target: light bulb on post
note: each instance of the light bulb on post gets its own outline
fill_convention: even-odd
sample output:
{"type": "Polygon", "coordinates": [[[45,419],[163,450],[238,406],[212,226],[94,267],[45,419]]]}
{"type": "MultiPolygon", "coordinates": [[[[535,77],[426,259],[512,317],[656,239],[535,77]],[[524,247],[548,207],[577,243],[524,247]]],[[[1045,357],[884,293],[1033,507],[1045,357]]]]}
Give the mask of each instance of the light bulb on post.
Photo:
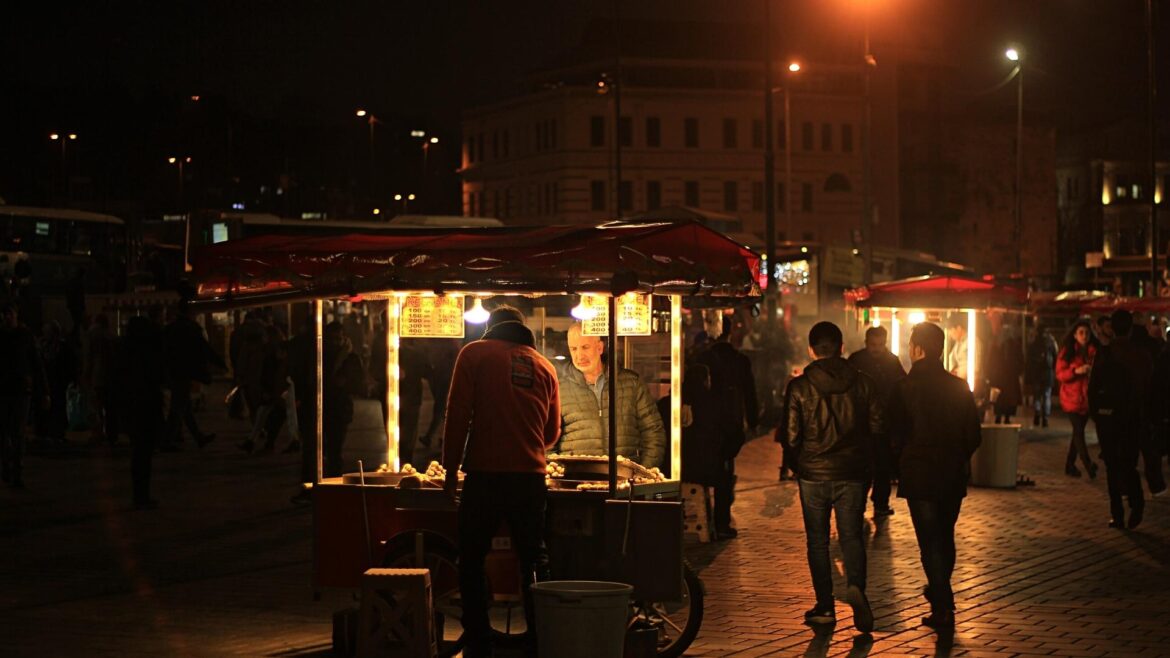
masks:
{"type": "Polygon", "coordinates": [[[490,313],[483,307],[482,300],[477,297],[474,301],[473,307],[464,313],[464,320],[473,324],[483,324],[489,319],[490,313]]]}
{"type": "Polygon", "coordinates": [[[586,321],[594,319],[598,313],[598,309],[594,306],[586,305],[586,295],[582,295],[578,304],[570,310],[570,315],[580,321],[586,321]]]}
{"type": "Polygon", "coordinates": [[[1005,51],[1005,57],[1009,60],[1014,62],[1018,62],[1020,58],[1020,52],[1015,48],[1010,48],[1005,51]]]}

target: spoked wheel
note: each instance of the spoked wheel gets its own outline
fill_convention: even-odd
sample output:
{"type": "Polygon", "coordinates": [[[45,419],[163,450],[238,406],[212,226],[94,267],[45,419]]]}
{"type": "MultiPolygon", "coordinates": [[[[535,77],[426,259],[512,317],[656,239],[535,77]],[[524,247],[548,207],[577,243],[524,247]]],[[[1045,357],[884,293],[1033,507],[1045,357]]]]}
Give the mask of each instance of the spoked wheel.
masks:
{"type": "Polygon", "coordinates": [[[637,623],[656,628],[658,633],[657,655],[666,658],[676,658],[682,655],[695,639],[703,620],[703,599],[704,591],[702,582],[689,565],[684,564],[682,595],[678,601],[635,601],[632,607],[631,625],[637,623]]]}
{"type": "MultiPolygon", "coordinates": [[[[430,570],[435,618],[435,625],[440,658],[450,658],[463,649],[464,641],[461,621],[462,603],[459,586],[456,548],[443,538],[427,534],[422,548],[420,561],[417,549],[412,542],[403,542],[389,550],[382,564],[387,568],[426,568],[430,570]]],[[[498,643],[503,644],[520,640],[526,630],[526,626],[522,602],[494,601],[489,581],[489,617],[494,635],[498,643]]]]}

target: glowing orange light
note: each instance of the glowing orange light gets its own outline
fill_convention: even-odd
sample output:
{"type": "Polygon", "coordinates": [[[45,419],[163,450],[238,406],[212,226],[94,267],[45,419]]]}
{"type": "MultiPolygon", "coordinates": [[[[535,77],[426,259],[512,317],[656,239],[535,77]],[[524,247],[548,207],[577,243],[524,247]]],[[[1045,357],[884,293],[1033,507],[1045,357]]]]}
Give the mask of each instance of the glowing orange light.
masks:
{"type": "Polygon", "coordinates": [[[793,73],[801,71],[801,66],[798,62],[793,62],[788,65],[788,70],[793,73]]]}

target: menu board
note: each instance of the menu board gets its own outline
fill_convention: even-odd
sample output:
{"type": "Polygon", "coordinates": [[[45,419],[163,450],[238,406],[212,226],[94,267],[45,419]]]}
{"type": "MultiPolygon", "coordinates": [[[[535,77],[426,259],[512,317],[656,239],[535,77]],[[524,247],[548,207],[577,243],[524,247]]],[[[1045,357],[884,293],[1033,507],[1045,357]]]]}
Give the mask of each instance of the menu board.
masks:
{"type": "MultiPolygon", "coordinates": [[[[652,334],[652,307],[650,294],[628,293],[617,298],[615,304],[617,316],[616,326],[617,336],[646,336],[652,334]]],[[[589,313],[593,313],[592,317],[582,321],[582,335],[591,336],[608,336],[608,298],[602,296],[582,295],[581,306],[589,313]]]]}
{"type": "Polygon", "coordinates": [[[400,336],[404,338],[464,338],[464,295],[433,296],[429,295],[405,296],[401,301],[399,325],[400,336]]]}

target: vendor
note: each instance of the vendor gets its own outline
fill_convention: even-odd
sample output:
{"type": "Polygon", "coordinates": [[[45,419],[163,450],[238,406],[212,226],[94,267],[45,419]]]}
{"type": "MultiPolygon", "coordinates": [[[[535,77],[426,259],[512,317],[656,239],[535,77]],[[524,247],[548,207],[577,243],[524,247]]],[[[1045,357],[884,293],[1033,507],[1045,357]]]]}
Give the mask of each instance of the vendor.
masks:
{"type": "MultiPolygon", "coordinates": [[[[575,324],[568,330],[568,343],[572,366],[559,370],[562,420],[562,437],[557,451],[563,454],[590,455],[608,455],[608,421],[610,387],[607,378],[605,344],[599,337],[582,335],[581,325],[575,324]]],[[[649,468],[662,466],[666,445],[666,437],[662,419],[645,384],[635,372],[620,367],[617,371],[616,428],[616,448],[618,454],[649,468]]]]}

